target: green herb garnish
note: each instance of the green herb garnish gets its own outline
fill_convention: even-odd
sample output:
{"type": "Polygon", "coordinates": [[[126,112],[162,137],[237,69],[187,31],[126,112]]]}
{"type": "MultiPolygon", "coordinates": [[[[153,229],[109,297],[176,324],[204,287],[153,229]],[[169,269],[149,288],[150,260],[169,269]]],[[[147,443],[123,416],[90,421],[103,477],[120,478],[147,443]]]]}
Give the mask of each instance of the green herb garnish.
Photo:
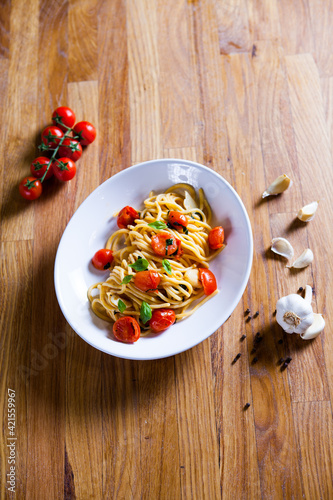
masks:
{"type": "Polygon", "coordinates": [[[152,227],[154,229],[158,230],[167,229],[167,225],[164,222],[160,221],[154,221],[156,222],[149,223],[148,226],[152,227]]]}
{"type": "Polygon", "coordinates": [[[129,267],[133,268],[136,271],[143,271],[148,269],[148,265],[149,265],[148,261],[145,259],[140,257],[140,258],[136,259],[138,260],[132,264],[129,264],[129,267]]]}
{"type": "Polygon", "coordinates": [[[164,259],[162,262],[163,267],[167,273],[168,275],[172,274],[172,270],[171,265],[169,261],[170,260],[164,259]]]}
{"type": "Polygon", "coordinates": [[[124,302],[120,299],[118,301],[118,308],[121,314],[122,313],[123,313],[126,308],[126,306],[124,302]]]}
{"type": "Polygon", "coordinates": [[[129,275],[125,276],[121,283],[122,284],[126,284],[130,282],[133,277],[133,275],[129,275]]]}
{"type": "Polygon", "coordinates": [[[140,312],[140,317],[141,321],[145,324],[146,323],[151,319],[152,315],[152,311],[150,306],[147,302],[143,301],[141,305],[140,312]]]}

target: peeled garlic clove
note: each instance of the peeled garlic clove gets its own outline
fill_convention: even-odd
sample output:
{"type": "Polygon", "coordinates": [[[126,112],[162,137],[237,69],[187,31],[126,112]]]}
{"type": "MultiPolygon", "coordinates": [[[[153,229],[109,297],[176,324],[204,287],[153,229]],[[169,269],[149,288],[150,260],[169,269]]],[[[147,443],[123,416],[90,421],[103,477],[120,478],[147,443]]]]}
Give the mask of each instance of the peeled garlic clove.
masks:
{"type": "Polygon", "coordinates": [[[198,208],[198,206],[194,199],[193,198],[187,190],[185,190],[184,206],[186,210],[188,210],[198,208]]]}
{"type": "Polygon", "coordinates": [[[303,252],[295,261],[291,266],[285,266],[287,267],[299,269],[307,267],[313,260],[314,256],[312,251],[309,248],[303,251],[303,252]]]}
{"type": "Polygon", "coordinates": [[[264,198],[271,195],[276,195],[281,193],[289,188],[292,184],[292,182],[290,178],[285,174],[283,174],[276,178],[273,182],[265,191],[262,195],[262,198],[264,198]]]}
{"type": "Polygon", "coordinates": [[[316,211],[318,207],[318,203],[319,202],[315,201],[305,206],[301,209],[299,211],[297,215],[298,219],[299,219],[306,222],[311,221],[314,217],[316,211]]]}
{"type": "Polygon", "coordinates": [[[271,250],[277,254],[282,256],[288,259],[292,258],[294,254],[294,251],[292,246],[287,239],[280,237],[276,238],[273,238],[271,244],[271,250]]]}
{"type": "Polygon", "coordinates": [[[321,314],[318,314],[314,313],[313,315],[314,319],[312,325],[304,332],[300,334],[301,338],[304,340],[308,340],[316,338],[323,330],[325,326],[325,321],[321,314]]]}
{"type": "Polygon", "coordinates": [[[199,270],[196,268],[192,268],[194,269],[189,269],[185,272],[184,276],[185,280],[189,282],[194,288],[201,288],[202,286],[202,284],[199,278],[199,270]]]}

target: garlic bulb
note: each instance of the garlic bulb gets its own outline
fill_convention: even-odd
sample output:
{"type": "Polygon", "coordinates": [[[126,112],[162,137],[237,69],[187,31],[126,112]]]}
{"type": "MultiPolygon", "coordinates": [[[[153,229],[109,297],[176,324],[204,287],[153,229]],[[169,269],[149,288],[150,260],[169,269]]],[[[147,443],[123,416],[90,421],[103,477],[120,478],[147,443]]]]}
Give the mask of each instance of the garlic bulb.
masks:
{"type": "Polygon", "coordinates": [[[312,251],[309,248],[305,250],[302,253],[295,261],[291,266],[285,266],[287,267],[299,269],[307,267],[313,260],[314,256],[312,251]]]}
{"type": "Polygon", "coordinates": [[[276,195],[281,193],[287,189],[292,185],[292,182],[290,178],[285,174],[283,174],[276,178],[272,183],[264,192],[261,197],[264,198],[271,195],[276,195]]]}
{"type": "Polygon", "coordinates": [[[319,202],[315,201],[300,209],[297,215],[298,219],[302,221],[307,222],[311,221],[314,217],[316,211],[318,207],[318,203],[319,202]]]}
{"type": "Polygon", "coordinates": [[[294,253],[293,247],[287,239],[280,237],[276,238],[273,238],[271,244],[271,250],[277,254],[289,259],[293,257],[294,253]]]}
{"type": "Polygon", "coordinates": [[[305,332],[300,335],[303,340],[310,340],[316,338],[324,329],[325,325],[325,321],[321,314],[318,314],[314,313],[314,320],[312,324],[305,332]]]}
{"type": "Polygon", "coordinates": [[[312,294],[312,289],[307,284],[306,291],[306,297],[304,298],[296,294],[291,294],[281,298],[277,301],[276,308],[276,319],[279,325],[288,333],[296,333],[303,334],[312,324],[314,320],[314,316],[311,304],[311,295],[309,298],[309,293],[310,289],[312,294]]]}

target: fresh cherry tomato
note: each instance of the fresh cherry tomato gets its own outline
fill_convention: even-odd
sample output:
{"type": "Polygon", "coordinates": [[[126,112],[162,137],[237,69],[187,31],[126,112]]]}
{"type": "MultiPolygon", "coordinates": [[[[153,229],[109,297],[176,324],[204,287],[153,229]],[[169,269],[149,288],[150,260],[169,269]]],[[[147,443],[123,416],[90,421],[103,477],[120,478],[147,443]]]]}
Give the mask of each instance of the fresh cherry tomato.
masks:
{"type": "MultiPolygon", "coordinates": [[[[31,164],[30,169],[33,176],[39,179],[43,177],[50,161],[50,159],[42,156],[35,158],[31,164]]],[[[53,172],[52,167],[51,165],[44,179],[45,180],[46,180],[53,176],[53,172]]]]}
{"type": "Polygon", "coordinates": [[[96,136],[96,130],[94,126],[90,123],[86,121],[82,121],[77,123],[74,127],[74,135],[77,136],[82,146],[84,146],[88,145],[94,141],[96,136]]]}
{"type": "Polygon", "coordinates": [[[209,295],[212,294],[217,288],[217,284],[216,279],[214,275],[209,269],[203,268],[199,268],[199,278],[203,286],[205,295],[209,295]]]}
{"type": "Polygon", "coordinates": [[[133,208],[129,206],[127,206],[120,210],[120,211],[117,218],[117,223],[118,227],[122,229],[127,228],[128,225],[133,225],[135,220],[135,219],[139,218],[139,213],[133,208]]]}
{"type": "Polygon", "coordinates": [[[218,249],[222,247],[224,242],[224,230],[222,226],[217,226],[212,229],[209,233],[208,238],[209,247],[214,250],[218,249]]]}
{"type": "Polygon", "coordinates": [[[178,230],[182,229],[183,231],[186,230],[187,224],[188,226],[188,221],[185,215],[177,211],[170,211],[168,215],[168,221],[171,226],[178,230]]]}
{"type": "Polygon", "coordinates": [[[69,138],[65,138],[62,143],[57,153],[59,157],[65,157],[69,158],[75,162],[76,161],[81,157],[82,153],[82,147],[80,143],[76,140],[69,138]]]}
{"type": "Polygon", "coordinates": [[[42,185],[40,181],[34,177],[30,176],[26,177],[20,182],[19,187],[19,191],[22,197],[28,200],[33,200],[38,199],[42,192],[42,185]]]}
{"type": "Polygon", "coordinates": [[[58,145],[60,140],[64,135],[63,131],[58,127],[54,126],[47,126],[43,131],[41,135],[42,140],[44,144],[48,146],[50,148],[56,148],[58,145]]]}
{"type": "Polygon", "coordinates": [[[151,237],[151,244],[154,251],[157,255],[164,256],[170,256],[178,251],[178,247],[176,238],[170,233],[161,231],[151,237]]]}
{"type": "Polygon", "coordinates": [[[149,324],[153,331],[157,333],[165,330],[175,323],[176,318],[175,313],[172,309],[155,309],[152,313],[152,318],[150,319],[149,324]]]}
{"type": "Polygon", "coordinates": [[[72,180],[76,173],[76,166],[74,162],[70,159],[65,157],[63,157],[56,160],[54,160],[52,164],[52,168],[55,176],[61,181],[67,181],[72,180]]]}
{"type": "Polygon", "coordinates": [[[113,333],[117,340],[126,343],[131,343],[135,342],[139,339],[141,331],[140,332],[140,327],[136,319],[129,316],[125,316],[120,318],[114,323],[113,328],[113,333]]]}
{"type": "Polygon", "coordinates": [[[158,273],[158,272],[151,270],[147,270],[145,271],[141,271],[137,272],[134,278],[134,285],[139,289],[146,292],[149,291],[156,291],[158,286],[160,282],[160,277],[158,273]]]}
{"type": "Polygon", "coordinates": [[[52,120],[54,124],[55,125],[65,132],[70,128],[74,127],[75,121],[76,119],[75,114],[70,108],[63,106],[61,106],[54,110],[54,111],[52,115],[52,120]]]}
{"type": "Polygon", "coordinates": [[[107,249],[103,248],[105,249],[101,249],[96,252],[92,259],[92,263],[96,269],[104,271],[105,270],[109,268],[113,260],[113,254],[111,250],[107,249]]]}

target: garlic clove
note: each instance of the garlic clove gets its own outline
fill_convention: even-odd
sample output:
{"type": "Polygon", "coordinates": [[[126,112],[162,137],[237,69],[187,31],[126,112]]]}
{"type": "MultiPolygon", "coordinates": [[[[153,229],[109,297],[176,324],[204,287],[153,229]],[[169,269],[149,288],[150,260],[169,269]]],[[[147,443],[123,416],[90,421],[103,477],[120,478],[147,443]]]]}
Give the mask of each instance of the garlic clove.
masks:
{"type": "Polygon", "coordinates": [[[272,183],[264,192],[261,197],[264,198],[271,195],[276,195],[281,193],[288,189],[292,184],[292,180],[285,174],[283,174],[276,178],[272,183]]]}
{"type": "Polygon", "coordinates": [[[314,256],[312,251],[309,248],[303,251],[303,252],[295,261],[291,266],[286,266],[286,267],[299,269],[307,267],[313,260],[314,256]]]}
{"type": "Polygon", "coordinates": [[[288,259],[292,258],[294,254],[294,250],[292,246],[288,240],[284,238],[280,237],[276,238],[273,238],[271,244],[271,250],[275,253],[284,257],[288,259]]]}
{"type": "Polygon", "coordinates": [[[311,221],[314,217],[316,211],[318,207],[318,201],[315,201],[301,208],[297,214],[298,219],[302,221],[307,222],[311,221]]]}
{"type": "Polygon", "coordinates": [[[323,330],[325,326],[325,321],[321,314],[313,313],[314,319],[312,325],[304,332],[300,334],[301,338],[304,340],[308,340],[316,338],[323,330]]]}
{"type": "Polygon", "coordinates": [[[306,285],[305,290],[305,294],[304,298],[310,305],[312,301],[312,292],[313,294],[312,287],[310,285],[306,285]]]}
{"type": "Polygon", "coordinates": [[[198,208],[198,206],[196,202],[187,190],[185,190],[184,207],[188,210],[198,208]]]}
{"type": "Polygon", "coordinates": [[[201,288],[202,286],[202,284],[199,278],[199,270],[196,268],[192,268],[194,269],[189,269],[185,272],[184,276],[185,280],[189,282],[194,288],[201,288]]]}

